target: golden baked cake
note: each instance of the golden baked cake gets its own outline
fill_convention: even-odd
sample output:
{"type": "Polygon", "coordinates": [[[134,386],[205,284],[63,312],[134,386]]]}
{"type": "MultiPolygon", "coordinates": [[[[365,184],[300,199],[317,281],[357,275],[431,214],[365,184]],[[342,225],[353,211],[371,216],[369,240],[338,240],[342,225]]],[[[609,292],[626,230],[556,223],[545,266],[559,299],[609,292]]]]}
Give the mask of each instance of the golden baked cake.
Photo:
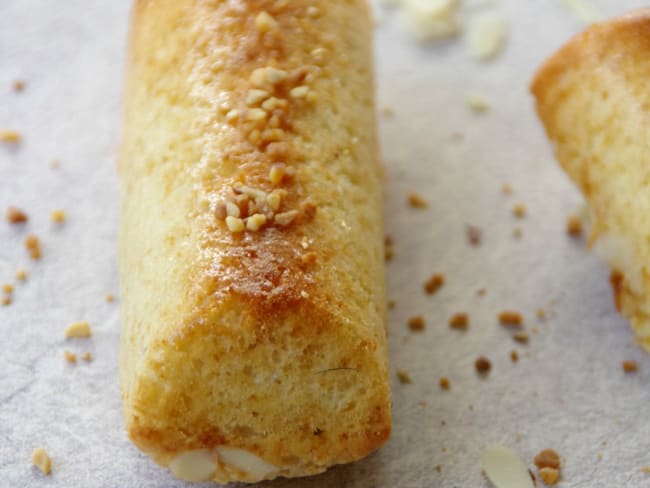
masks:
{"type": "Polygon", "coordinates": [[[650,352],[650,181],[650,85],[650,10],[641,10],[617,19],[596,24],[572,39],[542,66],[532,84],[538,114],[554,146],[557,159],[584,194],[593,218],[590,241],[612,267],[612,281],[618,309],[629,319],[641,345],[650,352]]]}
{"type": "Polygon", "coordinates": [[[380,170],[376,142],[370,12],[365,0],[308,1],[304,0],[142,0],[135,2],[128,53],[124,127],[119,166],[122,189],[120,264],[122,287],[121,386],[127,434],[138,447],[181,479],[250,482],[282,476],[303,476],[321,472],[333,465],[358,460],[386,443],[392,426],[387,365],[380,170]]]}

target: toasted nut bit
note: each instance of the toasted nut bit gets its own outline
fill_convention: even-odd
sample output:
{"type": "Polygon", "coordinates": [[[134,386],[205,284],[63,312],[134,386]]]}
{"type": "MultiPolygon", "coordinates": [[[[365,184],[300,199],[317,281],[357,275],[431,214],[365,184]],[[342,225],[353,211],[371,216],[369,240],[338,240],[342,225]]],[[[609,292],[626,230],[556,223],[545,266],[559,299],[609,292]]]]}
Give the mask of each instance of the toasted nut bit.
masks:
{"type": "Polygon", "coordinates": [[[287,100],[271,97],[267,99],[262,103],[262,108],[267,111],[272,111],[277,109],[286,108],[287,104],[287,100]]]}
{"type": "Polygon", "coordinates": [[[255,25],[258,31],[263,33],[271,31],[277,29],[278,25],[277,21],[268,13],[264,11],[258,14],[255,19],[255,25]]]}
{"type": "Polygon", "coordinates": [[[253,108],[245,111],[245,116],[246,120],[251,121],[259,121],[265,119],[267,116],[267,112],[264,110],[260,108],[253,108]]]}
{"type": "Polygon", "coordinates": [[[65,360],[69,363],[74,364],[77,362],[77,355],[67,350],[64,351],[64,356],[65,360]]]}
{"type": "Polygon", "coordinates": [[[252,89],[248,91],[246,101],[247,105],[254,105],[264,100],[269,97],[269,92],[265,90],[257,89],[252,89]]]}
{"type": "Polygon", "coordinates": [[[296,210],[291,210],[286,212],[276,214],[274,217],[274,222],[278,225],[283,226],[287,226],[291,224],[298,215],[300,213],[296,210]]]}
{"type": "Polygon", "coordinates": [[[397,370],[396,375],[401,384],[411,384],[412,382],[410,375],[404,370],[399,369],[401,370],[397,370]]]}
{"type": "Polygon", "coordinates": [[[266,81],[265,68],[256,68],[251,74],[249,80],[252,85],[257,87],[261,87],[265,85],[266,81]]]}
{"type": "Polygon", "coordinates": [[[12,302],[12,300],[10,296],[3,296],[0,300],[0,304],[3,306],[7,306],[11,304],[12,302]]]}
{"type": "Polygon", "coordinates": [[[115,298],[113,294],[106,294],[105,297],[105,301],[109,303],[110,303],[114,302],[115,298]]]}
{"type": "Polygon", "coordinates": [[[444,285],[445,281],[445,276],[442,274],[434,274],[425,282],[423,286],[426,293],[430,295],[435,293],[444,285]]]}
{"type": "Polygon", "coordinates": [[[648,474],[650,474],[650,466],[645,465],[640,468],[640,470],[641,472],[647,475],[648,474]]]}
{"type": "Polygon", "coordinates": [[[545,449],[537,454],[534,459],[534,464],[538,469],[547,468],[560,469],[560,458],[556,451],[552,449],[545,449]]]}
{"type": "Polygon", "coordinates": [[[638,363],[635,361],[627,360],[622,362],[622,368],[625,373],[632,373],[638,371],[638,363]]]}
{"type": "Polygon", "coordinates": [[[464,313],[459,313],[452,316],[449,320],[449,326],[453,329],[466,331],[468,329],[469,323],[469,318],[468,314],[464,313]]]}
{"type": "Polygon", "coordinates": [[[236,233],[243,232],[245,228],[245,224],[243,219],[231,216],[226,216],[226,224],[228,228],[231,232],[236,233]]]}
{"type": "Polygon", "coordinates": [[[226,113],[225,118],[227,121],[231,121],[236,119],[238,118],[240,114],[239,110],[233,109],[231,110],[230,110],[226,113]]]}
{"type": "Polygon", "coordinates": [[[522,344],[527,344],[529,341],[529,335],[527,332],[521,331],[513,334],[513,339],[517,342],[521,343],[522,344]]]}
{"type": "Polygon", "coordinates": [[[265,225],[267,221],[267,217],[263,214],[257,213],[252,215],[246,219],[246,226],[247,230],[254,231],[258,231],[261,227],[265,225]]]}
{"type": "Polygon", "coordinates": [[[93,357],[91,353],[87,351],[81,355],[81,359],[88,362],[91,361],[92,361],[93,357]]]}
{"type": "Polygon", "coordinates": [[[32,461],[33,465],[37,467],[42,473],[46,475],[50,474],[52,465],[51,460],[48,454],[44,448],[40,447],[35,449],[32,453],[32,461]]]}
{"type": "Polygon", "coordinates": [[[279,128],[268,129],[264,130],[261,134],[261,140],[264,142],[274,142],[281,141],[285,136],[285,131],[279,128]]]}
{"type": "Polygon", "coordinates": [[[306,97],[309,92],[309,88],[307,86],[301,85],[303,86],[298,86],[292,89],[291,88],[290,95],[292,98],[302,98],[306,97]]]}
{"type": "Polygon", "coordinates": [[[266,201],[271,211],[276,212],[278,211],[281,205],[283,199],[287,194],[287,190],[276,189],[267,195],[266,201]]]}
{"type": "Polygon", "coordinates": [[[547,485],[554,485],[557,483],[559,476],[559,472],[557,469],[545,467],[539,470],[539,475],[543,483],[547,485]]]}
{"type": "Polygon", "coordinates": [[[8,207],[6,212],[6,216],[8,221],[13,224],[19,223],[23,223],[28,221],[28,217],[26,213],[19,209],[15,207],[8,207]]]}
{"type": "Polygon", "coordinates": [[[41,252],[40,243],[38,239],[35,235],[29,234],[25,239],[24,244],[29,254],[32,259],[37,260],[41,258],[41,252]]]}
{"type": "Polygon", "coordinates": [[[439,384],[440,388],[444,390],[449,390],[450,388],[450,382],[448,378],[444,377],[442,377],[441,379],[440,377],[439,384]]]}
{"type": "Polygon", "coordinates": [[[55,210],[51,212],[51,220],[55,223],[60,223],[64,222],[66,218],[66,214],[64,210],[55,210]]]}
{"type": "Polygon", "coordinates": [[[482,235],[482,231],[479,227],[467,224],[466,227],[466,233],[469,244],[473,246],[479,246],[481,243],[482,235]]]}
{"type": "Polygon", "coordinates": [[[583,232],[583,228],[581,219],[578,216],[572,215],[568,217],[566,224],[566,230],[568,234],[572,237],[577,238],[582,236],[583,232]]]}
{"type": "Polygon", "coordinates": [[[270,158],[275,161],[279,161],[286,160],[289,152],[289,145],[285,142],[272,142],[267,146],[266,151],[270,158]]]}
{"type": "Polygon", "coordinates": [[[13,293],[14,289],[13,285],[9,284],[4,284],[2,287],[2,291],[7,294],[9,294],[13,293]]]}
{"type": "Polygon", "coordinates": [[[288,74],[286,71],[271,67],[267,67],[265,73],[266,81],[271,84],[276,84],[280,83],[284,81],[288,78],[288,74]]]}
{"type": "Polygon", "coordinates": [[[227,214],[227,210],[226,203],[220,202],[215,206],[215,213],[214,211],[215,218],[219,220],[223,220],[226,218],[227,214]]]}
{"type": "Polygon", "coordinates": [[[272,184],[276,185],[282,182],[285,172],[286,165],[283,163],[276,163],[271,166],[269,173],[269,178],[272,184]]]}
{"type": "Polygon", "coordinates": [[[498,317],[500,324],[505,327],[521,328],[523,325],[523,319],[522,315],[518,312],[512,311],[502,311],[498,317]]]}
{"type": "Polygon", "coordinates": [[[479,357],[475,362],[475,368],[478,373],[482,375],[486,375],[491,369],[491,363],[487,358],[483,357],[479,357]]]}
{"type": "Polygon", "coordinates": [[[424,318],[421,316],[415,316],[408,319],[408,325],[411,330],[416,331],[420,331],[424,330],[425,326],[426,326],[424,318]]]}
{"type": "Polygon", "coordinates": [[[85,321],[78,321],[74,322],[67,327],[65,331],[65,338],[87,338],[91,336],[91,331],[89,323],[85,321]]]}
{"type": "Polygon", "coordinates": [[[14,130],[0,130],[0,142],[13,143],[18,143],[21,141],[21,137],[20,133],[14,130]]]}
{"type": "Polygon", "coordinates": [[[410,192],[407,197],[408,204],[413,208],[423,209],[428,207],[428,204],[426,200],[418,194],[414,192],[410,192]]]}
{"type": "Polygon", "coordinates": [[[267,195],[266,192],[241,184],[236,184],[233,188],[236,193],[245,195],[250,198],[261,201],[265,200],[267,195]]]}
{"type": "Polygon", "coordinates": [[[238,218],[241,214],[241,211],[238,205],[233,202],[229,201],[225,203],[226,215],[227,216],[238,218]]]}
{"type": "Polygon", "coordinates": [[[513,207],[513,214],[518,218],[524,218],[526,215],[526,209],[525,205],[521,204],[518,204],[513,207]]]}
{"type": "Polygon", "coordinates": [[[27,271],[23,268],[21,268],[16,271],[15,278],[20,281],[24,281],[26,280],[28,276],[27,271]]]}
{"type": "Polygon", "coordinates": [[[17,92],[21,92],[24,90],[25,86],[25,82],[21,80],[15,80],[12,85],[14,91],[17,92]]]}
{"type": "Polygon", "coordinates": [[[512,350],[510,354],[511,361],[514,363],[518,362],[519,356],[517,352],[518,351],[512,350]]]}

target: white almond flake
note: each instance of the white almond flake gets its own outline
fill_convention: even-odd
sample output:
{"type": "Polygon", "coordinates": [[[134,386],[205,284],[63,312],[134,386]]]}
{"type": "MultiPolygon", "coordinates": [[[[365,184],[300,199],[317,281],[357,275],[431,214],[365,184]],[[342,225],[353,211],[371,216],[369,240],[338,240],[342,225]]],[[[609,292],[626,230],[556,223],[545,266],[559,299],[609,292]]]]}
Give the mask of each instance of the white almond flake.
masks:
{"type": "Polygon", "coordinates": [[[484,61],[492,59],[499,55],[505,46],[507,38],[508,30],[506,20],[502,15],[495,13],[486,13],[478,15],[472,20],[466,40],[469,53],[472,57],[478,60],[484,61]]]}
{"type": "Polygon", "coordinates": [[[587,24],[597,22],[602,20],[605,18],[604,14],[587,0],[563,0],[564,5],[571,10],[579,20],[587,24]]]}
{"type": "Polygon", "coordinates": [[[513,450],[503,446],[497,445],[492,445],[485,448],[482,455],[481,464],[487,476],[496,488],[534,488],[532,480],[528,471],[518,456],[513,450]]]}
{"type": "Polygon", "coordinates": [[[407,31],[417,39],[422,41],[448,38],[457,34],[460,30],[460,23],[458,19],[459,0],[403,0],[402,5],[401,19],[403,25],[407,31]]]}

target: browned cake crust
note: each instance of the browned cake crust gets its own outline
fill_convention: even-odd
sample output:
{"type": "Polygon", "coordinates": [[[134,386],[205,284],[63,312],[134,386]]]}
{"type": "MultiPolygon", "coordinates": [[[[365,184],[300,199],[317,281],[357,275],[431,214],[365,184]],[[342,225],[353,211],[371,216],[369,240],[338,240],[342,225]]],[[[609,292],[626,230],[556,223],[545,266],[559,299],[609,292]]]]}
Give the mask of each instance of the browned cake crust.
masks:
{"type": "Polygon", "coordinates": [[[650,9],[644,9],[613,20],[593,25],[572,39],[543,65],[534,79],[531,89],[536,99],[537,112],[555,148],[557,159],[584,194],[592,215],[591,242],[613,268],[611,281],[619,310],[630,319],[639,341],[646,349],[650,350],[650,245],[650,163],[650,125],[648,117],[650,106],[650,9]]]}
{"type": "Polygon", "coordinates": [[[300,476],[321,472],[331,465],[355,461],[381,446],[389,437],[391,426],[386,352],[380,172],[376,149],[370,14],[365,0],[306,1],[262,0],[207,1],[141,0],[135,3],[129,47],[124,129],[119,168],[123,189],[120,252],[123,321],[121,356],[121,384],[127,430],[134,443],[181,478],[254,481],[281,476],[300,476]]]}

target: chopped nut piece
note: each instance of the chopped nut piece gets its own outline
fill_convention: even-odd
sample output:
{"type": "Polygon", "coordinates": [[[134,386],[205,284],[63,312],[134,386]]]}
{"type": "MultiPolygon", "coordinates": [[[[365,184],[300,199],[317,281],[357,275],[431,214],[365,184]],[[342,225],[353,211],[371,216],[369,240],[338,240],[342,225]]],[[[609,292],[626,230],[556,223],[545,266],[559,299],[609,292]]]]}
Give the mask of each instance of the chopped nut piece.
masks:
{"type": "Polygon", "coordinates": [[[282,108],[286,108],[287,104],[286,100],[274,97],[270,97],[262,103],[262,107],[264,110],[271,111],[282,108]]]}
{"type": "Polygon", "coordinates": [[[32,461],[33,465],[37,467],[44,475],[49,475],[51,471],[51,465],[52,467],[51,459],[45,449],[41,447],[35,449],[32,453],[32,461]]]}
{"type": "Polygon", "coordinates": [[[524,204],[516,204],[513,208],[513,213],[515,217],[520,218],[524,218],[526,215],[526,208],[524,204]]]}
{"type": "Polygon", "coordinates": [[[236,218],[240,217],[241,213],[240,207],[236,204],[233,202],[228,201],[225,205],[226,209],[226,216],[234,217],[236,218]]]}
{"type": "Polygon", "coordinates": [[[29,254],[32,259],[37,260],[41,258],[41,252],[40,243],[38,239],[35,235],[31,234],[25,238],[24,244],[29,254]]]}
{"type": "Polygon", "coordinates": [[[215,207],[215,213],[214,211],[215,218],[219,220],[223,220],[226,218],[227,214],[227,208],[225,203],[221,202],[219,202],[215,207]]]}
{"type": "Polygon", "coordinates": [[[67,350],[64,350],[64,356],[65,360],[69,363],[74,364],[77,362],[77,355],[67,350]]]}
{"type": "Polygon", "coordinates": [[[289,145],[285,142],[272,142],[267,146],[266,151],[270,158],[275,161],[279,161],[286,160],[287,156],[289,152],[289,145]]]}
{"type": "Polygon", "coordinates": [[[489,105],[486,100],[482,95],[476,94],[470,94],[467,98],[467,103],[470,109],[476,113],[483,113],[489,109],[489,105]]]}
{"type": "Polygon", "coordinates": [[[106,294],[105,297],[105,301],[109,303],[110,303],[114,302],[115,298],[113,294],[106,294]]]}
{"type": "Polygon", "coordinates": [[[450,388],[450,382],[448,378],[444,377],[442,377],[441,379],[440,377],[439,384],[440,388],[444,390],[449,390],[450,388]]]}
{"type": "Polygon", "coordinates": [[[55,223],[60,223],[64,222],[66,218],[66,214],[64,210],[55,210],[51,212],[51,220],[55,223]]]}
{"type": "Polygon", "coordinates": [[[290,210],[290,211],[279,213],[274,216],[274,222],[278,225],[283,226],[287,226],[291,224],[300,213],[296,210],[290,210]]]}
{"type": "Polygon", "coordinates": [[[265,73],[266,81],[274,85],[282,82],[286,80],[288,76],[288,72],[272,67],[267,67],[265,73]]]}
{"type": "Polygon", "coordinates": [[[479,357],[475,362],[475,368],[478,373],[482,375],[485,375],[489,373],[491,369],[491,363],[487,358],[483,357],[479,357]]]}
{"type": "Polygon", "coordinates": [[[554,485],[557,483],[559,476],[559,472],[557,469],[545,467],[539,470],[539,475],[543,483],[547,485],[554,485]]]}
{"type": "Polygon", "coordinates": [[[247,105],[254,105],[263,101],[269,96],[269,92],[265,90],[257,89],[252,89],[248,91],[246,102],[247,105]]]}
{"type": "Polygon", "coordinates": [[[276,189],[267,195],[266,201],[269,207],[273,212],[277,212],[281,205],[283,198],[285,198],[287,194],[286,190],[276,189]]]}
{"type": "Polygon", "coordinates": [[[426,326],[424,318],[421,316],[415,316],[408,319],[408,325],[411,330],[416,331],[420,331],[424,330],[425,326],[426,326]]]}
{"type": "Polygon", "coordinates": [[[264,33],[277,29],[278,25],[277,21],[267,12],[263,11],[258,14],[255,19],[255,25],[258,31],[264,33]]]}
{"type": "Polygon", "coordinates": [[[226,224],[228,228],[231,232],[236,233],[243,232],[245,228],[245,224],[243,219],[236,217],[230,216],[226,216],[226,224]]]}
{"type": "Polygon", "coordinates": [[[89,323],[85,321],[78,321],[74,322],[67,327],[65,331],[65,338],[87,338],[91,336],[91,331],[89,323]]]}
{"type": "Polygon", "coordinates": [[[9,294],[13,293],[14,289],[13,285],[7,283],[2,286],[2,291],[7,294],[9,294]]]}
{"type": "Polygon", "coordinates": [[[529,335],[527,332],[521,331],[513,334],[513,339],[517,342],[521,343],[522,344],[527,344],[529,341],[529,335]]]}
{"type": "Polygon", "coordinates": [[[474,58],[478,60],[485,61],[495,58],[501,52],[505,45],[508,31],[506,21],[501,15],[495,14],[485,14],[476,16],[472,19],[468,33],[466,37],[468,46],[469,54],[474,58]]]}
{"type": "Polygon", "coordinates": [[[534,459],[534,464],[538,469],[547,468],[560,469],[560,458],[556,451],[552,449],[545,449],[537,454],[534,459]]]}
{"type": "Polygon", "coordinates": [[[21,142],[21,134],[14,130],[0,130],[0,142],[12,143],[15,144],[21,142]]]}
{"type": "Polygon", "coordinates": [[[272,184],[277,185],[281,183],[284,177],[286,165],[283,163],[276,163],[271,165],[269,172],[269,178],[272,184]]]}
{"type": "Polygon", "coordinates": [[[19,223],[23,223],[28,221],[28,217],[26,213],[19,209],[15,207],[8,207],[6,212],[6,216],[8,221],[13,224],[19,223]]]}
{"type": "Polygon", "coordinates": [[[235,109],[231,109],[233,110],[230,110],[226,113],[225,118],[227,121],[231,121],[239,117],[240,113],[239,110],[235,109]]]}
{"type": "Polygon", "coordinates": [[[412,382],[410,375],[404,370],[399,369],[401,370],[397,370],[396,375],[399,381],[403,384],[411,384],[412,382]]]}
{"type": "Polygon", "coordinates": [[[255,213],[246,219],[246,226],[247,230],[253,231],[257,231],[266,224],[267,220],[266,215],[259,213],[255,213]]]}
{"type": "Polygon", "coordinates": [[[583,228],[581,219],[577,215],[572,215],[568,217],[566,224],[566,230],[568,234],[572,237],[577,238],[582,236],[583,232],[583,228]]]}
{"type": "Polygon", "coordinates": [[[25,82],[21,80],[15,80],[12,85],[14,92],[21,92],[24,90],[25,86],[25,82]]]}
{"type": "Polygon", "coordinates": [[[469,318],[468,314],[464,313],[459,313],[452,316],[449,320],[449,326],[453,329],[465,331],[468,329],[469,323],[469,318]]]}
{"type": "Polygon", "coordinates": [[[15,278],[20,281],[24,281],[26,280],[28,276],[27,272],[24,268],[20,268],[16,271],[15,278]]]}
{"type": "Polygon", "coordinates": [[[640,471],[645,474],[650,474],[650,466],[645,465],[640,468],[640,471]]]}
{"type": "Polygon", "coordinates": [[[517,352],[518,351],[512,350],[510,354],[511,361],[514,363],[518,362],[519,356],[517,352]]]}
{"type": "Polygon", "coordinates": [[[479,227],[467,224],[466,227],[466,233],[468,241],[472,246],[479,246],[481,243],[482,235],[482,231],[479,227]]]}
{"type": "Polygon", "coordinates": [[[302,85],[291,89],[290,94],[291,98],[302,98],[306,97],[309,92],[309,88],[306,86],[302,85]]]}
{"type": "Polygon", "coordinates": [[[426,200],[418,194],[414,192],[410,192],[407,197],[408,204],[413,208],[423,209],[428,207],[428,204],[426,200]]]}
{"type": "Polygon", "coordinates": [[[10,296],[3,296],[0,300],[0,304],[3,306],[7,306],[11,304],[12,302],[12,300],[10,296]]]}
{"type": "Polygon", "coordinates": [[[264,110],[260,108],[250,108],[252,109],[247,109],[245,112],[245,119],[249,121],[259,121],[265,119],[267,116],[267,112],[264,110]]]}
{"type": "Polygon", "coordinates": [[[625,373],[630,373],[637,372],[638,370],[638,363],[635,361],[627,360],[622,362],[622,368],[625,373]]]}
{"type": "Polygon", "coordinates": [[[500,324],[505,327],[521,328],[523,325],[523,319],[522,315],[518,312],[514,311],[502,311],[498,317],[500,324]]]}
{"type": "Polygon", "coordinates": [[[434,274],[425,282],[423,286],[426,293],[430,295],[435,293],[444,285],[445,281],[445,276],[442,274],[434,274]]]}
{"type": "Polygon", "coordinates": [[[92,361],[93,357],[91,352],[87,351],[83,353],[82,352],[81,358],[82,360],[87,361],[87,362],[92,361]]]}

